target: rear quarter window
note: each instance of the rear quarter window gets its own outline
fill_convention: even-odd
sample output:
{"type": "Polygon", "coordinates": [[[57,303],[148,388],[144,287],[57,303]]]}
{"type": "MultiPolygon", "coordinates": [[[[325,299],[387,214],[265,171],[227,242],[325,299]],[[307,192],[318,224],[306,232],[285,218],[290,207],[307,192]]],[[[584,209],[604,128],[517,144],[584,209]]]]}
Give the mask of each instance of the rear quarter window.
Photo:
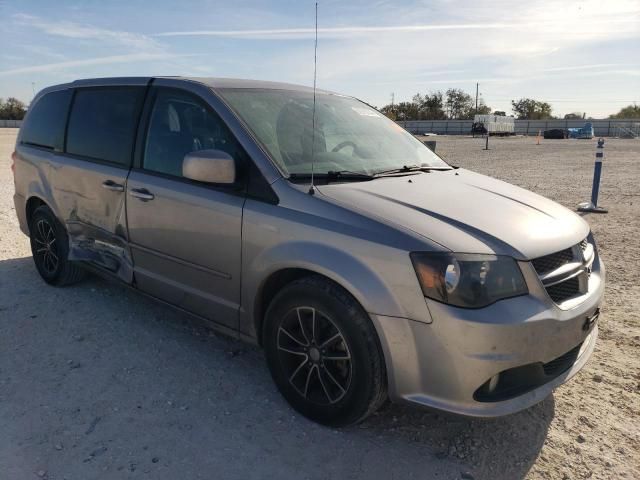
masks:
{"type": "Polygon", "coordinates": [[[67,153],[95,159],[125,166],[129,166],[131,161],[136,127],[144,96],[144,88],[138,87],[107,87],[105,88],[96,88],[78,89],[74,98],[69,119],[66,149],[67,153]]]}
{"type": "Polygon", "coordinates": [[[51,149],[62,150],[64,141],[64,131],[72,90],[60,90],[45,94],[41,97],[31,106],[21,129],[20,138],[20,142],[23,144],[51,149]]]}

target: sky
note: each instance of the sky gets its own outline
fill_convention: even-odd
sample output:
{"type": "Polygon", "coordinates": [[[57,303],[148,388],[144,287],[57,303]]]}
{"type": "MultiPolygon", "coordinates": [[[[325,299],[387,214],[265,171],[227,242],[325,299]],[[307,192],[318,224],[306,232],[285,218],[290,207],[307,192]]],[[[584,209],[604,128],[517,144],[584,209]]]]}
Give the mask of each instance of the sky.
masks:
{"type": "MultiPolygon", "coordinates": [[[[396,102],[408,100],[415,94],[459,87],[474,95],[477,81],[482,99],[494,110],[511,111],[511,100],[526,97],[550,102],[555,116],[578,111],[595,118],[605,117],[634,102],[640,103],[640,0],[576,1],[569,0],[379,1],[318,0],[317,87],[355,96],[377,107],[390,103],[393,93],[396,102]]],[[[293,1],[125,0],[0,0],[0,98],[14,96],[28,103],[35,92],[50,85],[88,77],[177,75],[247,78],[313,85],[315,1],[293,1]]]]}

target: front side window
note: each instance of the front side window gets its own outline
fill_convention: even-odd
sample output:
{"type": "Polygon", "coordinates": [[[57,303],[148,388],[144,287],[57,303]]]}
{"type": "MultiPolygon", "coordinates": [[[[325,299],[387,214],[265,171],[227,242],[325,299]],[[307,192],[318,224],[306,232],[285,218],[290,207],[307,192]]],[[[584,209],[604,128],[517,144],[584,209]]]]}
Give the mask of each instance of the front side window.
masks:
{"type": "Polygon", "coordinates": [[[129,167],[131,160],[136,128],[141,107],[144,97],[144,87],[103,87],[81,89],[77,90],[72,105],[69,121],[66,151],[71,154],[78,155],[121,165],[129,167]]]}
{"type": "Polygon", "coordinates": [[[286,173],[292,175],[309,175],[314,162],[314,171],[319,174],[340,171],[345,171],[371,175],[392,169],[407,167],[450,168],[447,164],[405,130],[368,105],[353,98],[333,94],[319,93],[316,97],[315,122],[313,116],[313,93],[306,91],[267,89],[220,89],[219,93],[242,119],[278,165],[286,173]]]}
{"type": "Polygon", "coordinates": [[[64,139],[64,131],[72,90],[61,90],[48,93],[41,97],[35,104],[31,106],[21,130],[21,142],[25,144],[52,149],[62,150],[64,139]]]}
{"type": "Polygon", "coordinates": [[[241,149],[233,136],[219,116],[212,111],[200,100],[188,93],[172,89],[159,89],[151,114],[144,153],[143,168],[147,170],[179,177],[182,177],[182,166],[185,155],[192,152],[215,149],[224,151],[237,160],[242,156],[241,149]]]}

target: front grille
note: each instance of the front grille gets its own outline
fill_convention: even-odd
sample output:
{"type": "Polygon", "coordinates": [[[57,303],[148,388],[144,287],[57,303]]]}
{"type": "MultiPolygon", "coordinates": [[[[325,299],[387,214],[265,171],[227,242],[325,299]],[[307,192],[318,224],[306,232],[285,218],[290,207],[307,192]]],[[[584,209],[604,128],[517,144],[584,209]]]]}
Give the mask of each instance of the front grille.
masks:
{"type": "Polygon", "coordinates": [[[587,237],[580,242],[572,247],[541,257],[532,260],[532,264],[550,297],[554,302],[559,304],[569,299],[587,293],[588,281],[595,252],[589,249],[590,247],[587,237]]]}
{"type": "Polygon", "coordinates": [[[572,248],[567,248],[567,249],[548,255],[534,259],[532,263],[539,276],[552,271],[570,262],[574,259],[572,248]]]}
{"type": "Polygon", "coordinates": [[[547,292],[553,301],[557,303],[561,302],[572,297],[580,294],[580,286],[578,277],[577,276],[565,281],[548,287],[546,287],[547,292]]]}
{"type": "Polygon", "coordinates": [[[578,357],[582,343],[571,350],[567,352],[559,357],[543,365],[543,369],[546,376],[555,376],[560,374],[571,368],[576,361],[578,357]]]}

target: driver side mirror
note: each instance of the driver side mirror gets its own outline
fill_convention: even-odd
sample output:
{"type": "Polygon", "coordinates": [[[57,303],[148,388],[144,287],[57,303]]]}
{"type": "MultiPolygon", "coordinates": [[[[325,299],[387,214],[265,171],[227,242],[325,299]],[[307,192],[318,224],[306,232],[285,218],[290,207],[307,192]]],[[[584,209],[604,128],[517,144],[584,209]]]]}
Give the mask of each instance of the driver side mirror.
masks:
{"type": "Polygon", "coordinates": [[[202,150],[189,153],[183,159],[182,171],[183,177],[201,182],[221,184],[233,184],[236,179],[236,175],[235,162],[232,156],[221,150],[210,149],[208,150],[202,150]]]}

